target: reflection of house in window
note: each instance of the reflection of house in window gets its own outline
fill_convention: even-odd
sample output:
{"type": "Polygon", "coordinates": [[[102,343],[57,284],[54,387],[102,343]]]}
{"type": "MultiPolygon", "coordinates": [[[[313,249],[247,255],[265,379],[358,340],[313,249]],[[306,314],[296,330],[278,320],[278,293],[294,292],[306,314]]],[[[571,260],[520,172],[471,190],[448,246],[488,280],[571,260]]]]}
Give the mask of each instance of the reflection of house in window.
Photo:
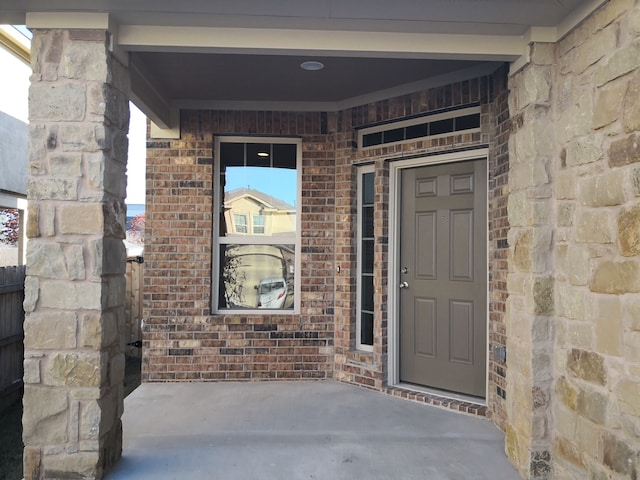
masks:
{"type": "Polygon", "coordinates": [[[260,191],[249,188],[239,188],[225,193],[224,209],[226,222],[233,225],[232,230],[236,233],[251,233],[255,235],[276,236],[288,236],[295,237],[296,223],[296,210],[294,206],[260,191]],[[251,224],[246,224],[250,218],[251,224]]]}
{"type": "Polygon", "coordinates": [[[246,215],[235,213],[233,215],[233,219],[234,231],[237,233],[248,233],[247,224],[247,219],[246,215]]]}
{"type": "Polygon", "coordinates": [[[264,235],[265,233],[265,216],[263,215],[257,215],[253,216],[253,234],[260,235],[264,235]]]}

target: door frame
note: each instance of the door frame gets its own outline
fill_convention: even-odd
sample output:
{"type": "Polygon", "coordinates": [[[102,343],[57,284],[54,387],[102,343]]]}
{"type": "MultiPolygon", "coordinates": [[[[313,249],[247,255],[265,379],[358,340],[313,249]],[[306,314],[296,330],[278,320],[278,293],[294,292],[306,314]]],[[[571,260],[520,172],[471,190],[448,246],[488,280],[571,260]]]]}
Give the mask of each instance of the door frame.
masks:
{"type": "MultiPolygon", "coordinates": [[[[487,245],[485,259],[487,280],[486,303],[486,346],[487,350],[485,367],[486,383],[485,400],[451,392],[443,392],[429,387],[417,388],[413,385],[408,386],[400,382],[399,361],[400,350],[399,319],[399,291],[396,287],[399,283],[399,272],[395,266],[399,265],[400,248],[399,244],[400,192],[400,174],[403,169],[472,160],[484,159],[488,174],[488,148],[477,148],[468,150],[429,155],[404,160],[400,159],[390,162],[389,181],[389,222],[388,291],[389,308],[388,313],[388,375],[387,382],[389,386],[400,386],[414,390],[426,391],[443,397],[461,399],[471,402],[486,405],[489,397],[489,266],[489,228],[487,228],[487,245]]],[[[489,186],[487,174],[486,198],[488,215],[489,186]]]]}

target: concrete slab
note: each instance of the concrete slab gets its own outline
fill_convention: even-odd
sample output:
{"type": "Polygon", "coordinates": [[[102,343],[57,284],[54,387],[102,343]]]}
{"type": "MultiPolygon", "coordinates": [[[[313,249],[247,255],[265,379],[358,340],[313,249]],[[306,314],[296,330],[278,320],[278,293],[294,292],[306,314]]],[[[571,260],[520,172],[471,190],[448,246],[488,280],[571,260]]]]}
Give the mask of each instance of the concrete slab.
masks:
{"type": "Polygon", "coordinates": [[[255,383],[200,383],[144,384],[126,399],[123,419],[124,437],[123,458],[108,476],[108,480],[150,479],[159,480],[182,479],[269,480],[411,479],[512,480],[520,478],[505,456],[503,434],[489,421],[415,403],[353,386],[332,382],[259,382],[255,383]]]}

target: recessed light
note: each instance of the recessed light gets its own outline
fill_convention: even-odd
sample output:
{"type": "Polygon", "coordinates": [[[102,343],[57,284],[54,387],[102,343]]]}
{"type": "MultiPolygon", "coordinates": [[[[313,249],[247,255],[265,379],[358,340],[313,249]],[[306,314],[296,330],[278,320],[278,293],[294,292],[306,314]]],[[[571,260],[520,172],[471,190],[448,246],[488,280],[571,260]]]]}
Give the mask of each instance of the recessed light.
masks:
{"type": "Polygon", "coordinates": [[[260,157],[268,157],[269,155],[269,153],[265,152],[259,152],[256,154],[260,157]]]}
{"type": "Polygon", "coordinates": [[[300,66],[302,69],[310,71],[315,71],[320,70],[324,68],[324,64],[318,61],[306,61],[302,63],[301,62],[300,66]]]}

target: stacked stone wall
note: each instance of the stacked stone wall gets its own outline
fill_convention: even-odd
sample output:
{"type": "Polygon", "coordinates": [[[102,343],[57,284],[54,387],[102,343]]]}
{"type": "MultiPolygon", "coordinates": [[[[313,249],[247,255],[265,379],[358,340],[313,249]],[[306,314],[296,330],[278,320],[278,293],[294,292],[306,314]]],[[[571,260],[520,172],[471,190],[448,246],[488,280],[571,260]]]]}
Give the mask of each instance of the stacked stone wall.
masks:
{"type": "Polygon", "coordinates": [[[553,409],[554,429],[553,454],[556,478],[637,478],[640,474],[640,304],[638,297],[640,265],[640,191],[637,180],[640,175],[640,8],[638,2],[618,0],[608,3],[556,46],[557,69],[555,97],[559,158],[554,167],[557,229],[554,251],[557,260],[556,279],[557,316],[554,362],[556,372],[553,409]]]}
{"type": "Polygon", "coordinates": [[[553,328],[551,319],[554,312],[552,239],[553,235],[551,221],[553,210],[551,172],[556,152],[551,103],[551,90],[553,70],[553,45],[535,45],[531,52],[531,64],[511,78],[509,103],[511,115],[508,215],[509,271],[507,282],[509,294],[506,307],[507,369],[507,383],[510,387],[507,402],[506,452],[527,479],[546,478],[550,473],[550,444],[549,405],[551,393],[553,328]]]}
{"type": "Polygon", "coordinates": [[[123,409],[125,272],[124,228],[128,119],[128,72],[108,53],[108,34],[101,30],[36,30],[32,41],[32,68],[29,109],[29,155],[27,276],[25,286],[24,437],[24,477],[28,480],[63,478],[100,478],[120,457],[122,441],[120,417],[123,409]]]}
{"type": "Polygon", "coordinates": [[[525,478],[602,479],[631,479],[640,476],[640,334],[638,330],[640,251],[637,247],[640,229],[638,171],[640,159],[640,4],[629,0],[609,1],[557,44],[533,44],[530,64],[511,78],[511,109],[513,118],[509,182],[509,297],[507,309],[508,385],[513,385],[507,411],[507,453],[525,478]]]}

